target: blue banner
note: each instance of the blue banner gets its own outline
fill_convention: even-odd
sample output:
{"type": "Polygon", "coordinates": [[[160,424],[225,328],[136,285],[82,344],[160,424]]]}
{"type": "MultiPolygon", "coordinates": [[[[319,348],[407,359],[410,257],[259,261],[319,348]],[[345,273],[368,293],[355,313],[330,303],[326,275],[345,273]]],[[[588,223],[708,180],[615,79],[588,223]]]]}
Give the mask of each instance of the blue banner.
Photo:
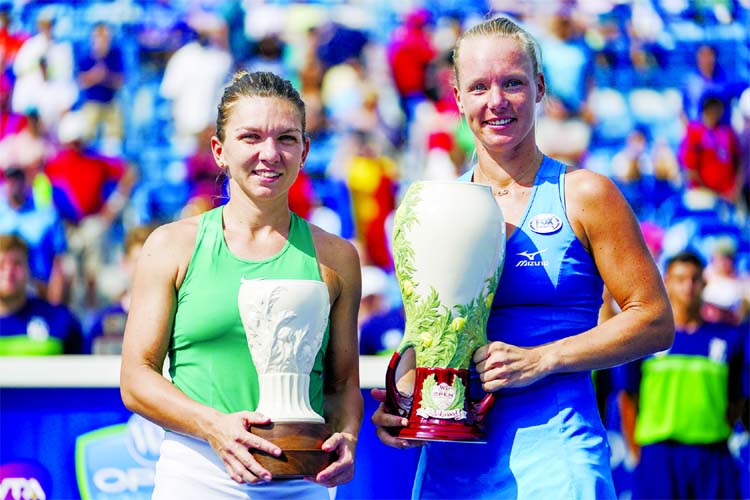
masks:
{"type": "Polygon", "coordinates": [[[137,415],[132,415],[126,424],[113,425],[81,435],[76,439],[76,477],[82,500],[147,500],[151,498],[154,484],[154,468],[159,455],[159,447],[163,438],[164,432],[161,428],[137,415]]]}

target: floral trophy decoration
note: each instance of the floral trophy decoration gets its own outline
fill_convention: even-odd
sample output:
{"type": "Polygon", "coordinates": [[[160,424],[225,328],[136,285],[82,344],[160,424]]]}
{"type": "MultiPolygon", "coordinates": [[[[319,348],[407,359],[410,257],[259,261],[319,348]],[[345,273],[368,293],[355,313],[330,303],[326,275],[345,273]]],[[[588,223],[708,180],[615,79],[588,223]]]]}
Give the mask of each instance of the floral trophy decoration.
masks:
{"type": "Polygon", "coordinates": [[[313,410],[310,400],[310,376],[328,324],[330,304],[327,286],[322,281],[304,280],[287,280],[243,279],[238,293],[238,305],[249,348],[258,377],[259,401],[256,410],[272,419],[269,426],[253,426],[250,431],[278,445],[282,450],[282,457],[275,457],[257,450],[252,450],[255,459],[273,475],[274,479],[314,476],[331,462],[331,454],[322,450],[321,445],[333,432],[322,416],[313,410]]]}
{"type": "Polygon", "coordinates": [[[387,407],[391,412],[408,418],[409,425],[399,430],[398,436],[407,439],[446,441],[483,442],[484,435],[479,425],[495,400],[491,394],[485,395],[481,401],[472,401],[469,388],[469,369],[474,351],[487,342],[486,327],[504,261],[505,243],[505,222],[489,186],[455,181],[421,181],[410,186],[396,213],[393,237],[394,263],[404,305],[406,320],[404,339],[391,360],[386,375],[387,407]],[[396,388],[396,370],[406,349],[414,349],[416,362],[415,379],[411,401],[396,388]]]}

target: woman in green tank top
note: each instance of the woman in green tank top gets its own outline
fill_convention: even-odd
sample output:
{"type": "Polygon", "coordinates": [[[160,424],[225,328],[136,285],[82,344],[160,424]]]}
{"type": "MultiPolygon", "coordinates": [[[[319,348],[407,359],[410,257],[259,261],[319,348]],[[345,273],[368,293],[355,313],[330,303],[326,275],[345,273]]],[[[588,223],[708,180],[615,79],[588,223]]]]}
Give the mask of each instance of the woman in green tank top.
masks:
{"type": "MultiPolygon", "coordinates": [[[[157,470],[154,498],[260,498],[287,493],[297,498],[329,498],[327,489],[352,479],[356,439],[364,407],[359,385],[356,319],[360,295],[360,267],[356,250],[350,243],[308,223],[289,210],[288,194],[305,160],[311,144],[305,134],[305,109],[301,98],[289,82],[269,73],[250,73],[236,72],[219,105],[216,135],[210,140],[215,160],[229,179],[229,199],[226,205],[197,216],[166,224],[150,234],[138,262],[122,354],[121,391],[125,406],[167,429],[157,470]],[[257,412],[263,381],[254,350],[248,348],[249,339],[264,336],[271,309],[269,304],[243,306],[248,290],[260,288],[268,279],[318,284],[323,306],[307,312],[319,325],[321,339],[310,355],[309,399],[313,411],[331,425],[333,433],[321,446],[338,458],[310,480],[271,482],[271,474],[253,458],[250,448],[278,456],[280,448],[250,432],[252,426],[269,423],[268,415],[257,412]],[[171,381],[161,375],[168,355],[171,381]]],[[[290,297],[303,292],[292,290],[290,297]]]]}

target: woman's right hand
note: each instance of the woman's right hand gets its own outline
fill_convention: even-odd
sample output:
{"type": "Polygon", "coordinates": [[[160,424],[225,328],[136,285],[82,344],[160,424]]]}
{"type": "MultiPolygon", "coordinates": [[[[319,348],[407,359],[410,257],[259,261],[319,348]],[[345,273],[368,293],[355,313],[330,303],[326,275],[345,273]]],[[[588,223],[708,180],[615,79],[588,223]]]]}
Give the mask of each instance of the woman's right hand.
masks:
{"type": "Polygon", "coordinates": [[[386,390],[384,389],[375,388],[371,390],[371,396],[376,400],[381,402],[371,419],[376,428],[376,432],[380,440],[386,445],[401,449],[417,447],[426,444],[424,441],[408,440],[398,438],[393,435],[398,427],[404,427],[408,425],[408,419],[400,416],[389,413],[385,410],[386,390]]]}
{"type": "Polygon", "coordinates": [[[282,452],[280,448],[272,443],[250,432],[250,426],[268,424],[271,420],[258,412],[240,411],[229,414],[220,414],[214,421],[207,440],[219,456],[225,465],[228,474],[234,482],[255,484],[270,481],[272,478],[271,473],[261,466],[253,457],[250,450],[254,448],[278,457],[282,452]]]}

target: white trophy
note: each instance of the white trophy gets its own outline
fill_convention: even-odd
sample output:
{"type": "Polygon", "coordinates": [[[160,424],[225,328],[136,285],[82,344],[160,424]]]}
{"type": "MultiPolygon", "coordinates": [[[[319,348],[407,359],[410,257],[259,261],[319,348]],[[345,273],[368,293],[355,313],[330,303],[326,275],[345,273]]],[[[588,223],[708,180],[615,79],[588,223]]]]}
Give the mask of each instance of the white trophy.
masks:
{"type": "Polygon", "coordinates": [[[252,450],[255,459],[273,475],[274,479],[313,476],[328,465],[332,458],[330,453],[322,450],[321,445],[332,433],[323,416],[314,411],[310,402],[310,375],[328,324],[330,303],[327,285],[321,281],[307,280],[243,279],[238,293],[238,306],[253,362],[258,376],[259,402],[256,410],[271,419],[271,424],[264,426],[253,426],[250,431],[278,445],[282,450],[282,456],[276,457],[257,450],[252,450]]]}

